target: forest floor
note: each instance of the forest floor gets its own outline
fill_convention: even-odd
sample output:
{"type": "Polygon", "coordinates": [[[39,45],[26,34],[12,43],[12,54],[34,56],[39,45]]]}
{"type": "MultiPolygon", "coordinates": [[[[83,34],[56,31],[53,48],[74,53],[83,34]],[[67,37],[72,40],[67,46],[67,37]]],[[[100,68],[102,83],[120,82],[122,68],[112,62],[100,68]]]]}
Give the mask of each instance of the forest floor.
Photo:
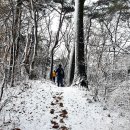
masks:
{"type": "Polygon", "coordinates": [[[121,116],[119,112],[115,111],[111,111],[106,108],[104,110],[104,105],[100,102],[93,102],[92,96],[90,92],[77,87],[58,87],[53,83],[49,81],[42,80],[38,81],[29,81],[22,83],[18,83],[17,86],[9,89],[6,89],[5,92],[3,102],[6,101],[6,103],[2,110],[0,114],[0,130],[10,130],[15,128],[15,130],[130,130],[130,120],[129,115],[125,116],[121,116]]]}

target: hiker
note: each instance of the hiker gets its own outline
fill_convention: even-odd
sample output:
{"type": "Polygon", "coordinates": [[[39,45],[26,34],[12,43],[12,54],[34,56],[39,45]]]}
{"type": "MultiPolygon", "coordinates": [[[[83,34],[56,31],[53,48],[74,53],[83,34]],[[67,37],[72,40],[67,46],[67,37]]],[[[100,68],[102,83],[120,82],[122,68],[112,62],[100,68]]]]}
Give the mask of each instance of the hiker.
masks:
{"type": "Polygon", "coordinates": [[[55,84],[56,73],[55,69],[52,73],[52,79],[55,84]]]}
{"type": "Polygon", "coordinates": [[[63,84],[64,72],[64,71],[61,64],[59,64],[59,66],[57,70],[56,69],[57,78],[57,82],[58,86],[59,86],[63,87],[64,85],[63,84]]]}

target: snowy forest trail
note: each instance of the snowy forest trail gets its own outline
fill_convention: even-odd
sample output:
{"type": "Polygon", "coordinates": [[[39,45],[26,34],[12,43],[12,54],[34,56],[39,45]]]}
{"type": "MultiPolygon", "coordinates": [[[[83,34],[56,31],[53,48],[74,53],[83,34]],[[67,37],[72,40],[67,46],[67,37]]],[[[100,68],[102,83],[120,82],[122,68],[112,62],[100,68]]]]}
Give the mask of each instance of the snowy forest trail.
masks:
{"type": "Polygon", "coordinates": [[[113,115],[107,110],[103,110],[103,107],[100,102],[93,102],[91,98],[91,97],[88,96],[87,92],[74,87],[58,87],[54,84],[48,81],[42,80],[44,81],[32,81],[16,87],[18,88],[11,88],[13,92],[13,95],[16,95],[6,106],[2,111],[1,115],[0,124],[0,129],[3,130],[10,130],[13,128],[18,128],[21,130],[129,130],[126,124],[128,122],[118,119],[117,114],[113,115]],[[4,122],[3,124],[2,121],[3,117],[4,119],[5,117],[4,122]]]}

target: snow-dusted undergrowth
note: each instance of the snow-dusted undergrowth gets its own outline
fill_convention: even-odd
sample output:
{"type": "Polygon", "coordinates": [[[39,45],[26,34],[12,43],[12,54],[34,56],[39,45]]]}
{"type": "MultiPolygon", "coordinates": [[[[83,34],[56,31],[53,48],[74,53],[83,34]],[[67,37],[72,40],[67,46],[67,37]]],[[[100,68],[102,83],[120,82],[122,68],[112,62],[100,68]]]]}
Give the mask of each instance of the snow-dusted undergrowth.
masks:
{"type": "MultiPolygon", "coordinates": [[[[75,87],[58,87],[54,84],[48,81],[42,80],[40,81],[29,81],[25,83],[20,83],[14,88],[7,89],[5,93],[4,92],[4,97],[3,102],[8,97],[10,97],[0,113],[0,129],[5,130],[10,130],[14,128],[18,128],[21,130],[49,130],[53,129],[62,130],[130,130],[130,115],[124,116],[121,116],[119,112],[106,110],[102,109],[105,107],[99,102],[94,102],[91,98],[90,93],[75,87]]],[[[124,114],[125,115],[125,111],[124,114]]]]}

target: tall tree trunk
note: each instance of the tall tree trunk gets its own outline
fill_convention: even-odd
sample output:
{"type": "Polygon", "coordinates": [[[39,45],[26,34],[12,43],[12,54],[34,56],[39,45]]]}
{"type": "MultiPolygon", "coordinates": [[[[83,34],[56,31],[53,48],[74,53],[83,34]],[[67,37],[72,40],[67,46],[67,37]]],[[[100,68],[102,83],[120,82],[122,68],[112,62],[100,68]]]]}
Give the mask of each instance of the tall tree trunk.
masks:
{"type": "Polygon", "coordinates": [[[11,86],[15,85],[14,84],[15,67],[17,59],[16,61],[16,59],[18,56],[19,41],[20,33],[21,19],[21,10],[22,2],[21,0],[17,0],[16,10],[14,16],[15,14],[14,19],[12,33],[12,40],[13,38],[12,43],[11,50],[10,69],[11,86]]]}
{"type": "Polygon", "coordinates": [[[76,14],[75,29],[76,35],[75,50],[75,80],[79,80],[80,84],[83,86],[87,86],[87,78],[85,68],[85,63],[84,48],[84,32],[83,19],[84,3],[86,1],[82,0],[76,0],[75,5],[76,9],[74,10],[76,10],[75,14],[76,12],[75,16],[76,14]]]}
{"type": "Polygon", "coordinates": [[[29,65],[29,61],[31,50],[32,43],[31,38],[32,40],[31,35],[32,34],[28,34],[26,40],[27,38],[26,43],[26,45],[24,50],[23,61],[22,61],[25,69],[28,75],[29,75],[30,71],[29,65]]]}
{"type": "Polygon", "coordinates": [[[73,46],[70,57],[69,65],[68,78],[68,85],[70,86],[72,83],[74,78],[75,66],[75,45],[73,45],[73,46]]]}
{"type": "Polygon", "coordinates": [[[88,49],[90,37],[91,28],[92,24],[92,18],[89,19],[89,24],[87,32],[86,42],[85,49],[85,65],[86,69],[85,67],[86,71],[86,75],[87,85],[88,83],[88,75],[87,77],[88,73],[88,61],[89,57],[88,53],[88,49]]]}
{"type": "Polygon", "coordinates": [[[9,48],[10,47],[6,46],[5,51],[3,58],[3,68],[4,72],[3,79],[1,84],[0,93],[0,102],[1,102],[3,95],[5,86],[7,85],[7,77],[8,69],[6,68],[6,64],[5,64],[7,61],[7,56],[9,53],[9,48]]]}
{"type": "Polygon", "coordinates": [[[38,20],[38,12],[35,8],[34,10],[34,5],[32,4],[34,4],[32,0],[29,2],[31,2],[32,14],[33,14],[34,22],[34,28],[33,32],[34,38],[34,44],[33,53],[32,60],[30,66],[30,72],[29,77],[30,79],[34,79],[37,78],[36,72],[34,71],[35,61],[37,55],[37,51],[38,39],[37,33],[38,23],[37,24],[38,20]]]}

